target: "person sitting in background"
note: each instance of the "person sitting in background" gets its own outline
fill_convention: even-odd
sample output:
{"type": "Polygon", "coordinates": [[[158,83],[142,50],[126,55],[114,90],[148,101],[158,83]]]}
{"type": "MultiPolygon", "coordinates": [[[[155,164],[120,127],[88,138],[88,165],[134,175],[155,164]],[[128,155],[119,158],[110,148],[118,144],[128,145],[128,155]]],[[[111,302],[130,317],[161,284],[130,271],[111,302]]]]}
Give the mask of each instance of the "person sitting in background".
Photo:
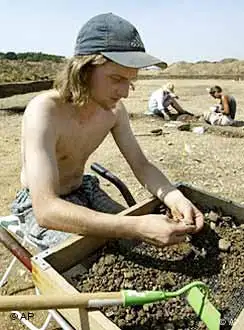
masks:
{"type": "Polygon", "coordinates": [[[173,83],[169,82],[167,84],[153,92],[150,97],[148,104],[148,112],[145,113],[148,115],[155,115],[159,116],[165,120],[169,120],[175,118],[175,115],[171,113],[170,108],[171,107],[177,111],[177,115],[187,114],[191,114],[190,113],[184,110],[179,104],[176,100],[179,97],[175,95],[174,90],[175,88],[173,83]]]}
{"type": "Polygon", "coordinates": [[[236,101],[234,97],[229,95],[223,94],[222,89],[220,86],[216,85],[207,90],[212,97],[218,100],[218,104],[212,107],[210,107],[210,111],[204,113],[203,116],[205,121],[210,124],[213,125],[227,126],[229,125],[233,125],[236,112],[236,101]]]}

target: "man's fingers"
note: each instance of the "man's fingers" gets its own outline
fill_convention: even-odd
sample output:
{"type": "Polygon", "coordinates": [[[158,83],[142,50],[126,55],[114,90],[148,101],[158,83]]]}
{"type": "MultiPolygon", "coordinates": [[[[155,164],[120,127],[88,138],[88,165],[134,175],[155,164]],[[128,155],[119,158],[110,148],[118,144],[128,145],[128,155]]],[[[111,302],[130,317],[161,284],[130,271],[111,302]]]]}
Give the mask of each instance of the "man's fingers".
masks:
{"type": "MultiPolygon", "coordinates": [[[[195,232],[196,232],[200,231],[203,227],[204,223],[204,217],[202,213],[195,207],[191,208],[188,208],[185,210],[183,219],[182,219],[186,225],[195,227],[195,232]]],[[[176,211],[176,214],[180,213],[178,212],[180,211],[176,211]]]]}
{"type": "Polygon", "coordinates": [[[200,231],[203,228],[204,224],[204,217],[202,213],[197,209],[195,211],[195,218],[196,232],[200,231]]]}
{"type": "Polygon", "coordinates": [[[187,207],[184,213],[184,217],[183,220],[185,223],[185,224],[189,225],[193,225],[194,223],[194,213],[192,207],[187,207]]]}
{"type": "Polygon", "coordinates": [[[184,221],[186,225],[193,225],[194,223],[194,213],[192,208],[190,207],[189,207],[185,209],[184,214],[184,216],[177,208],[173,208],[171,212],[174,220],[178,222],[180,221],[184,221]]]}
{"type": "Polygon", "coordinates": [[[196,226],[194,225],[188,225],[183,222],[181,222],[176,224],[175,223],[174,231],[175,235],[179,236],[182,235],[196,231],[196,226]]]}
{"type": "Polygon", "coordinates": [[[176,208],[173,208],[171,211],[173,219],[174,220],[177,222],[181,221],[181,219],[182,221],[184,217],[183,216],[176,208]]]}
{"type": "Polygon", "coordinates": [[[171,239],[171,243],[173,244],[177,244],[185,242],[186,240],[187,235],[174,235],[171,239]]]}

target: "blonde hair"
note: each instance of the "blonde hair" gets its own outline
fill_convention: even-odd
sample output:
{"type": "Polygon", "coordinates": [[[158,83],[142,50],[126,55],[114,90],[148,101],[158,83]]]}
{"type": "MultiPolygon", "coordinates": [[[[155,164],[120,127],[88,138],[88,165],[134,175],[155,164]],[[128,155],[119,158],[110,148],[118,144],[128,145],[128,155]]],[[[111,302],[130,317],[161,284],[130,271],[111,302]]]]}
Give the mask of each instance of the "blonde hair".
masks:
{"type": "Polygon", "coordinates": [[[101,55],[93,54],[95,55],[89,55],[75,56],[68,60],[62,71],[58,74],[56,79],[54,83],[54,87],[59,93],[62,101],[66,103],[72,103],[76,105],[82,106],[88,102],[90,93],[89,88],[89,80],[90,74],[95,65],[102,65],[108,60],[101,55]]]}
{"type": "Polygon", "coordinates": [[[172,82],[168,82],[164,85],[163,86],[163,90],[168,91],[174,93],[175,86],[174,85],[172,82]]]}

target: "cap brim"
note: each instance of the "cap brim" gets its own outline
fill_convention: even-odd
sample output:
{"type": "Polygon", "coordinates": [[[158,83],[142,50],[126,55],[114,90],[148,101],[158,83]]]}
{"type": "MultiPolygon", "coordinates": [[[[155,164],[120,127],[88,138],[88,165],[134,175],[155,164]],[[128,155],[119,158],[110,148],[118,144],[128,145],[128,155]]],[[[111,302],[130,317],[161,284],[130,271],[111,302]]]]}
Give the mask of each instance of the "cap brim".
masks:
{"type": "Polygon", "coordinates": [[[123,66],[133,68],[143,68],[151,66],[157,66],[163,69],[167,68],[167,63],[164,62],[159,59],[152,56],[144,52],[130,51],[132,52],[101,52],[102,55],[112,61],[123,66]]]}

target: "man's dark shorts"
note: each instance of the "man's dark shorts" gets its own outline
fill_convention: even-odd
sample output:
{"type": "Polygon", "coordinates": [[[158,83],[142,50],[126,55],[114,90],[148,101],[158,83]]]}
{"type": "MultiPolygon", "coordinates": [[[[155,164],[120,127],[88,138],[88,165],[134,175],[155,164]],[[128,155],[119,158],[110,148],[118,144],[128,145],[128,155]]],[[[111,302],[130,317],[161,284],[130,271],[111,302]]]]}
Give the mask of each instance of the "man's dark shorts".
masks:
{"type": "MultiPolygon", "coordinates": [[[[41,250],[57,245],[73,234],[70,233],[52,230],[47,229],[39,226],[35,218],[32,207],[32,203],[29,190],[25,188],[18,192],[16,198],[11,206],[11,212],[19,217],[21,230],[27,234],[28,239],[37,245],[41,250]]],[[[96,176],[90,175],[84,175],[82,185],[76,190],[67,195],[61,196],[60,197],[65,200],[100,212],[114,214],[118,213],[124,209],[124,207],[113,200],[100,188],[99,181],[96,176]]]]}

